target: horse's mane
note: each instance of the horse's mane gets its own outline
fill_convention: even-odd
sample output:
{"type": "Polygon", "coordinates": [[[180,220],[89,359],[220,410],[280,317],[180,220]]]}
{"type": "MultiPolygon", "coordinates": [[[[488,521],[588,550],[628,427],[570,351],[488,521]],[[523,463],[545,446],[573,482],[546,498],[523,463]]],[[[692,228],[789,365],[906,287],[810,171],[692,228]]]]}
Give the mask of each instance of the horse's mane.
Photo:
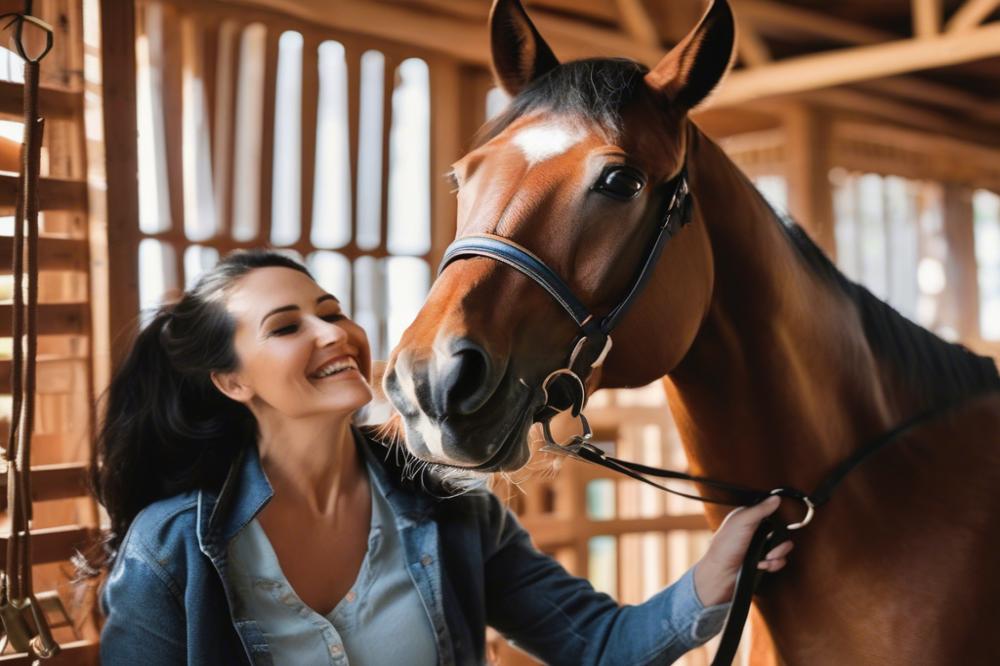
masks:
{"type": "Polygon", "coordinates": [[[977,355],[962,345],[948,342],[908,319],[863,286],[848,279],[796,222],[783,220],[775,211],[775,220],[810,271],[832,287],[845,295],[858,311],[867,341],[876,355],[891,364],[928,405],[945,404],[970,395],[990,390],[1000,390],[1000,375],[993,359],[977,355]]]}
{"type": "Polygon", "coordinates": [[[516,119],[535,111],[544,110],[580,117],[594,122],[611,135],[617,135],[621,128],[621,112],[643,87],[643,77],[649,71],[647,67],[635,61],[623,58],[594,58],[568,62],[556,67],[533,81],[515,97],[500,115],[480,129],[473,141],[473,148],[480,146],[498,135],[516,119]]]}

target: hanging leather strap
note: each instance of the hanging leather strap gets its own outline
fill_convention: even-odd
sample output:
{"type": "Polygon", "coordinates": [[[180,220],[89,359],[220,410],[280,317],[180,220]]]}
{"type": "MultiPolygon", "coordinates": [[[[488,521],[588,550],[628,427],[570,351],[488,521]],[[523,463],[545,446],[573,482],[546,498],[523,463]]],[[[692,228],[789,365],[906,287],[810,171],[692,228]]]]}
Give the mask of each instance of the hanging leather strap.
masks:
{"type": "Polygon", "coordinates": [[[59,650],[59,645],[53,640],[48,623],[33,591],[30,523],[32,518],[30,463],[35,408],[37,340],[38,278],[38,184],[44,123],[38,112],[40,62],[52,47],[52,28],[32,15],[30,0],[23,14],[15,14],[11,24],[15,30],[15,47],[24,61],[23,116],[24,129],[20,181],[15,217],[12,265],[13,281],[11,386],[12,390],[12,410],[6,455],[10,525],[4,574],[0,583],[0,616],[9,642],[19,652],[31,652],[41,658],[53,657],[59,650]],[[45,32],[46,46],[39,55],[31,56],[24,47],[22,31],[26,22],[45,32]]]}

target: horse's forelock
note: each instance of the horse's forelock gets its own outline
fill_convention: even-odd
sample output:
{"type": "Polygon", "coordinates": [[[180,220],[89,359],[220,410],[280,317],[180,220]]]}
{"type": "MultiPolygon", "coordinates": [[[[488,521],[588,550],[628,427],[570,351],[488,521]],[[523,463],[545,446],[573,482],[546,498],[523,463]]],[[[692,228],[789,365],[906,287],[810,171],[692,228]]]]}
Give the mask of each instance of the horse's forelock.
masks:
{"type": "Polygon", "coordinates": [[[556,67],[529,84],[508,106],[500,115],[485,125],[474,138],[473,149],[481,146],[500,134],[517,119],[533,113],[547,112],[578,117],[600,126],[610,137],[617,137],[622,129],[622,111],[636,96],[643,87],[643,78],[648,71],[647,67],[635,61],[622,58],[604,58],[573,61],[556,67]]]}

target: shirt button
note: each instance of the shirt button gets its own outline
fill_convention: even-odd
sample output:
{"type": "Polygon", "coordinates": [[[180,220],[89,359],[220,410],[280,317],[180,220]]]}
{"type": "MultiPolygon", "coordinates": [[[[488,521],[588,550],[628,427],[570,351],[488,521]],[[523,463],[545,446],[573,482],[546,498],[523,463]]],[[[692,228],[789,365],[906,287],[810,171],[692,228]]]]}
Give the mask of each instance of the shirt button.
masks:
{"type": "Polygon", "coordinates": [[[340,656],[343,652],[343,648],[340,644],[335,644],[330,646],[330,653],[335,656],[340,656]]]}
{"type": "Polygon", "coordinates": [[[348,592],[345,596],[345,597],[348,602],[354,602],[356,598],[356,594],[353,590],[348,592]]]}
{"type": "Polygon", "coordinates": [[[433,557],[428,554],[424,554],[421,558],[420,562],[424,566],[430,566],[433,561],[433,557]]]}

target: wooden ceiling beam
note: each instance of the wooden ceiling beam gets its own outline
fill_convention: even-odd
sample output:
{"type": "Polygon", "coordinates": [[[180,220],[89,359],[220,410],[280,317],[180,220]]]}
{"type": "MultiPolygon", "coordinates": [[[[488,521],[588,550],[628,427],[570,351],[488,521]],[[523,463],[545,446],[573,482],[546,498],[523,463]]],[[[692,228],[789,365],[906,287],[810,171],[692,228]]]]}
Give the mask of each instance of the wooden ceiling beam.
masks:
{"type": "Polygon", "coordinates": [[[647,10],[641,0],[615,0],[614,4],[618,11],[620,24],[623,30],[634,39],[645,46],[655,48],[661,48],[660,38],[647,10]]]}
{"type": "Polygon", "coordinates": [[[770,49],[755,27],[749,20],[737,17],[737,31],[736,40],[737,50],[741,60],[747,67],[755,67],[767,64],[772,61],[772,55],[770,49]]]}
{"type": "Polygon", "coordinates": [[[1000,22],[959,34],[948,34],[925,38],[902,39],[883,44],[856,47],[830,52],[794,57],[764,66],[731,73],[708,103],[720,106],[738,104],[749,100],[827,88],[916,71],[939,68],[993,57],[1000,56],[1000,22]]]}
{"type": "Polygon", "coordinates": [[[898,39],[899,35],[812,11],[797,8],[790,5],[769,0],[733,0],[735,14],[752,21],[762,33],[807,34],[849,44],[873,44],[898,39]]]}
{"type": "MultiPolygon", "coordinates": [[[[327,0],[228,0],[225,4],[237,7],[241,6],[263,17],[282,14],[317,25],[390,40],[455,57],[464,61],[489,67],[490,63],[485,4],[480,9],[454,0],[421,0],[421,6],[435,7],[460,16],[431,15],[410,4],[379,3],[368,0],[340,0],[332,6],[327,0]],[[474,18],[474,14],[483,14],[481,19],[474,18]]],[[[615,55],[633,58],[652,67],[663,55],[663,49],[645,46],[624,33],[538,12],[531,17],[559,58],[568,60],[605,55],[615,55]]],[[[201,3],[196,0],[171,0],[171,4],[197,9],[201,3]]]]}
{"type": "Polygon", "coordinates": [[[941,0],[911,0],[912,4],[913,26],[913,35],[919,38],[926,38],[935,36],[941,32],[942,14],[942,5],[941,0]]]}
{"type": "Polygon", "coordinates": [[[950,17],[945,26],[945,33],[956,33],[971,29],[982,23],[1000,4],[1000,0],[968,0],[950,17]]]}

